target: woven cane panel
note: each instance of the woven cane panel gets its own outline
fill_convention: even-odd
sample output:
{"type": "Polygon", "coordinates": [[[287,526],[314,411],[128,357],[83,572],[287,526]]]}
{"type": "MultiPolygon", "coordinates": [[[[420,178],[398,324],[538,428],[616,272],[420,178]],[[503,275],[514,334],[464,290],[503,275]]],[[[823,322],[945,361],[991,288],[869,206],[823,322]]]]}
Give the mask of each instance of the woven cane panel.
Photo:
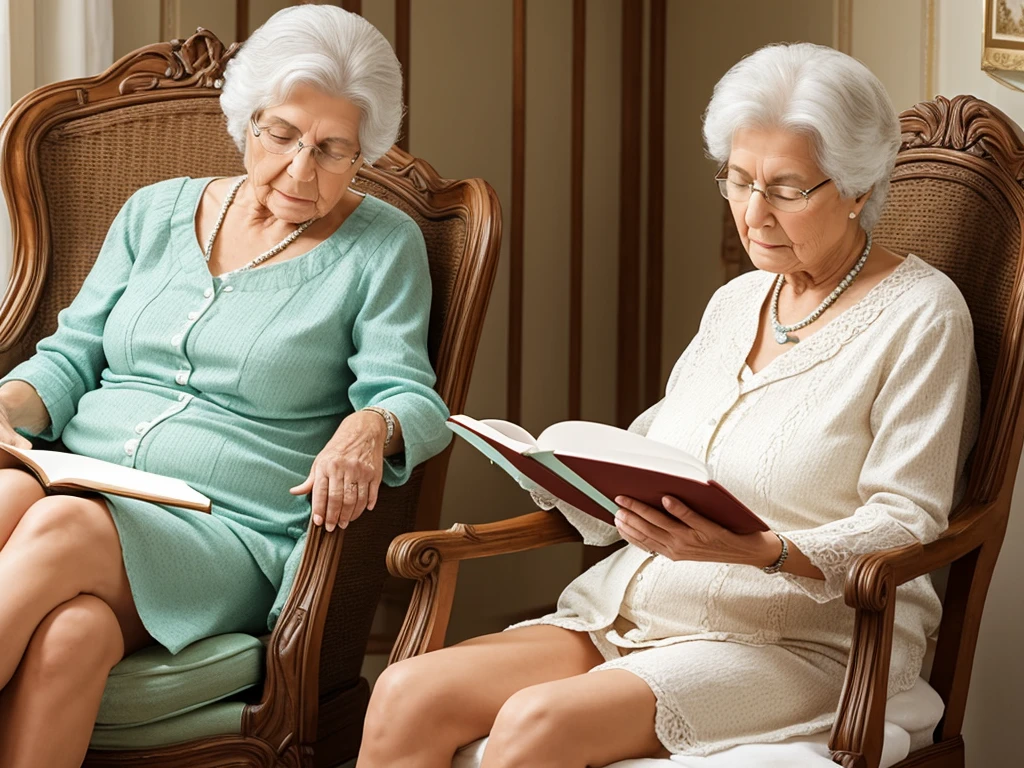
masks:
{"type": "Polygon", "coordinates": [[[432,362],[437,362],[437,354],[457,275],[464,258],[467,240],[467,224],[463,218],[455,214],[439,220],[426,218],[403,199],[378,183],[360,177],[356,179],[354,186],[361,191],[372,195],[402,210],[414,219],[422,231],[428,252],[433,296],[429,334],[429,349],[432,362]]]}
{"type": "Polygon", "coordinates": [[[947,274],[961,290],[971,311],[982,386],[983,407],[987,400],[998,358],[1000,344],[1007,315],[1020,251],[1020,223],[1003,194],[985,178],[966,168],[930,162],[920,162],[900,167],[894,176],[890,198],[876,232],[878,241],[900,254],[912,252],[947,274]],[[933,174],[942,178],[922,178],[922,174],[933,174]]]}
{"type": "Polygon", "coordinates": [[[39,306],[28,329],[26,341],[32,346],[56,328],[56,314],[72,301],[93,264],[112,220],[130,195],[139,188],[164,179],[187,175],[195,177],[236,174],[242,170],[240,156],[225,130],[224,118],[215,99],[189,99],[128,107],[62,124],[49,131],[41,142],[39,159],[48,215],[51,244],[48,274],[39,306]]]}
{"type": "Polygon", "coordinates": [[[377,605],[387,576],[386,555],[389,544],[395,536],[413,529],[423,470],[421,465],[406,484],[395,488],[382,486],[378,503],[374,510],[365,512],[359,523],[346,529],[341,556],[324,631],[320,662],[319,682],[321,699],[338,690],[349,687],[358,680],[377,605]]]}

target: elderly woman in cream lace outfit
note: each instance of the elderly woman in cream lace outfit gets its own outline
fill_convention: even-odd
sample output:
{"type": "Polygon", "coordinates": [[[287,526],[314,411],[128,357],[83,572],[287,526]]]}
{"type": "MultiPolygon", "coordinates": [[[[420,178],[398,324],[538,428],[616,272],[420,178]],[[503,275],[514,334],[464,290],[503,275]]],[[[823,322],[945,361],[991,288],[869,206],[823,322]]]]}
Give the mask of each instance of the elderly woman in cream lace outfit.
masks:
{"type": "MultiPolygon", "coordinates": [[[[969,311],[953,282],[915,256],[898,256],[870,239],[884,204],[901,134],[895,112],[880,82],[858,61],[828,48],[802,44],[766,47],[735,65],[718,84],[704,119],[707,150],[721,167],[716,182],[730,204],[742,242],[758,270],[733,280],[713,295],[696,336],[672,370],[663,399],[637,418],[630,429],[696,454],[707,462],[714,477],[768,522],[771,532],[733,535],[669,497],[660,511],[622,497],[615,526],[605,525],[554,499],[537,499],[561,510],[591,544],[629,543],[569,585],[554,614],[392,666],[379,680],[371,701],[359,768],[447,767],[456,748],[490,733],[482,767],[581,768],[670,752],[700,756],[744,743],[771,742],[828,729],[836,711],[851,641],[854,612],[842,600],[845,569],[858,554],[937,538],[960,491],[964,463],[977,431],[979,392],[969,311]]],[[[941,606],[927,576],[898,588],[889,695],[910,688],[920,672],[928,636],[937,629],[941,606]]]]}

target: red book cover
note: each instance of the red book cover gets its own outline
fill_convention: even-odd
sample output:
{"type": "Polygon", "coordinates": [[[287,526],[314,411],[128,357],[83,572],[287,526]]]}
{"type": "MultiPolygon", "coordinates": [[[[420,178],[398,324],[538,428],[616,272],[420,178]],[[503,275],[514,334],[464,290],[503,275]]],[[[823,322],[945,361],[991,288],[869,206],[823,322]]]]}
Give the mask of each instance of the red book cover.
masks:
{"type": "Polygon", "coordinates": [[[662,510],[662,496],[674,496],[701,515],[738,534],[746,534],[769,530],[765,523],[723,487],[712,480],[706,483],[648,469],[556,453],[556,457],[597,490],[613,501],[618,494],[630,497],[662,510]]]}

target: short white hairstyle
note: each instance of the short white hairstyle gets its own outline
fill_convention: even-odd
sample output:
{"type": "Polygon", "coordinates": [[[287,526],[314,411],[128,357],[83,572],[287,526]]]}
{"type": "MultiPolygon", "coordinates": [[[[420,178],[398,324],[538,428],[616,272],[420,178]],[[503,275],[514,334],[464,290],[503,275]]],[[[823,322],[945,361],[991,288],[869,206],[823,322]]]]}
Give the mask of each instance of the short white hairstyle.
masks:
{"type": "Polygon", "coordinates": [[[716,85],[704,117],[703,134],[708,155],[723,166],[730,156],[734,132],[742,128],[783,129],[808,135],[817,166],[830,177],[843,197],[857,197],[871,190],[871,194],[860,215],[860,226],[869,233],[878,221],[888,195],[889,181],[901,141],[899,120],[890,99],[879,79],[861,62],[829,47],[805,43],[767,45],[734,65],[716,85]]]}
{"type": "Polygon", "coordinates": [[[393,50],[384,36],[364,18],[335,6],[307,4],[290,7],[277,12],[248,39],[226,67],[220,103],[227,120],[229,134],[243,153],[251,118],[261,110],[283,103],[294,86],[305,83],[330,95],[346,98],[361,110],[359,141],[363,160],[371,164],[388,151],[397,138],[403,116],[401,67],[393,50]]]}

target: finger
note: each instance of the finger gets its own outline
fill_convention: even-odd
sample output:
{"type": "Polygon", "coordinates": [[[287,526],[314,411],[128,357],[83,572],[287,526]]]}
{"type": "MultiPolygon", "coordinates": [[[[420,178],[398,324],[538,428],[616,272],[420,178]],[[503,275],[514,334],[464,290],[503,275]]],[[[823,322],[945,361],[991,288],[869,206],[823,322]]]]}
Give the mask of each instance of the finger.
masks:
{"type": "MultiPolygon", "coordinates": [[[[672,517],[665,514],[664,510],[658,509],[633,498],[619,495],[615,500],[623,509],[646,522],[648,525],[656,527],[668,533],[676,521],[672,517]]],[[[626,519],[632,519],[628,513],[626,519]]]]}
{"type": "Polygon", "coordinates": [[[380,479],[376,479],[369,485],[368,496],[368,502],[367,507],[369,510],[373,510],[377,502],[380,483],[380,479]]]}
{"type": "Polygon", "coordinates": [[[348,524],[358,519],[366,508],[368,496],[368,485],[364,483],[360,483],[358,489],[358,496],[351,517],[346,521],[342,522],[341,528],[346,528],[348,524]]]}
{"type": "Polygon", "coordinates": [[[721,526],[705,517],[694,511],[677,498],[670,496],[665,496],[661,499],[665,509],[670,515],[694,530],[710,535],[723,530],[721,526]]]}
{"type": "Polygon", "coordinates": [[[12,442],[10,444],[17,448],[25,450],[32,450],[32,443],[27,439],[16,433],[14,433],[12,442]]]}
{"type": "Polygon", "coordinates": [[[355,506],[358,498],[359,486],[358,482],[346,476],[342,490],[341,503],[339,518],[339,524],[344,528],[347,526],[355,510],[355,506]]]}
{"type": "Polygon", "coordinates": [[[311,492],[313,520],[316,525],[323,525],[325,521],[325,516],[327,509],[329,482],[326,476],[317,471],[311,492]]]}
{"type": "Polygon", "coordinates": [[[290,489],[290,493],[294,495],[302,495],[310,493],[312,491],[314,479],[314,474],[315,470],[311,470],[310,474],[307,477],[300,485],[295,486],[290,489]]]}
{"type": "Polygon", "coordinates": [[[344,520],[347,490],[347,483],[343,475],[340,479],[336,477],[332,478],[330,482],[330,490],[328,496],[328,506],[327,513],[325,517],[325,526],[328,531],[333,531],[338,524],[344,520]]]}
{"type": "Polygon", "coordinates": [[[647,508],[640,512],[626,508],[620,508],[616,513],[616,518],[621,520],[630,526],[630,528],[641,533],[646,537],[658,541],[670,541],[672,537],[680,535],[684,531],[684,527],[663,512],[654,512],[646,505],[634,501],[635,507],[647,508]],[[657,525],[650,521],[647,516],[661,515],[657,525]]]}
{"type": "Polygon", "coordinates": [[[648,552],[654,553],[658,545],[643,533],[630,526],[629,524],[617,516],[616,519],[616,527],[621,536],[628,542],[641,549],[648,552]]]}

